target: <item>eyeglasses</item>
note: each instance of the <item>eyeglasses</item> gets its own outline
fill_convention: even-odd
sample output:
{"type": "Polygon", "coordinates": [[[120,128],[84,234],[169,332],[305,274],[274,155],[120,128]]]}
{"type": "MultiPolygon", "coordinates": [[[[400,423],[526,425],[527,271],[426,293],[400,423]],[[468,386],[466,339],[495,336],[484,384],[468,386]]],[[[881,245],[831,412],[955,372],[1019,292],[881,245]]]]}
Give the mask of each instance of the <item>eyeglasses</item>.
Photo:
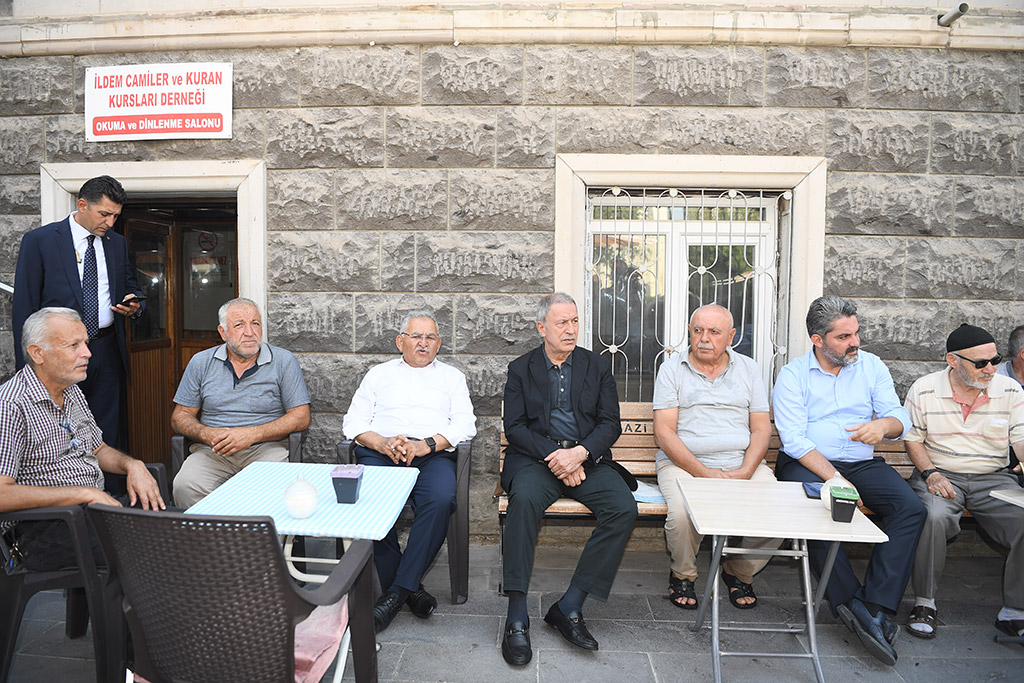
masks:
{"type": "Polygon", "coordinates": [[[425,339],[429,342],[435,342],[439,340],[440,336],[432,333],[424,335],[420,333],[416,333],[410,334],[403,332],[399,335],[407,337],[411,339],[415,342],[418,342],[425,339]]]}
{"type": "Polygon", "coordinates": [[[69,419],[65,418],[61,424],[61,427],[67,431],[71,437],[69,448],[72,451],[78,451],[82,450],[82,443],[77,438],[74,426],[69,419]]]}
{"type": "Polygon", "coordinates": [[[1002,356],[998,355],[990,359],[985,359],[977,360],[965,357],[957,353],[953,352],[954,355],[961,359],[973,364],[976,369],[983,369],[986,365],[990,364],[997,367],[1003,360],[1002,356]]]}

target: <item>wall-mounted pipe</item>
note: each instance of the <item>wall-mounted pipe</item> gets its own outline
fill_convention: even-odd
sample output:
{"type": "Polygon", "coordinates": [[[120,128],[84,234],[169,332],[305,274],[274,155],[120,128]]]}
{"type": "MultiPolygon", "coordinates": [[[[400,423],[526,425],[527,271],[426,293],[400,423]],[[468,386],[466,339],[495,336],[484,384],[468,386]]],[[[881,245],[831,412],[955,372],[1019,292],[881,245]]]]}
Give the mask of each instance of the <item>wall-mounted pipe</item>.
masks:
{"type": "Polygon", "coordinates": [[[957,7],[949,11],[943,15],[939,16],[938,20],[938,24],[943,27],[949,27],[958,19],[968,12],[969,8],[968,3],[960,3],[957,7]]]}

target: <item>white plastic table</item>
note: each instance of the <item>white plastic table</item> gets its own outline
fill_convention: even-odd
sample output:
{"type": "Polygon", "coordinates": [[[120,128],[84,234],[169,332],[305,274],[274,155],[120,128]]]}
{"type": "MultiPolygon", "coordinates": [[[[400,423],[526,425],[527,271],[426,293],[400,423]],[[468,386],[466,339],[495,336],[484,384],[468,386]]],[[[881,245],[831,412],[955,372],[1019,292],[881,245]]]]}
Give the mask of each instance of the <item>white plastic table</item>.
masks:
{"type": "Polygon", "coordinates": [[[713,551],[703,597],[692,630],[697,631],[702,627],[711,595],[713,664],[715,682],[721,681],[721,656],[811,658],[818,682],[824,683],[824,678],[819,659],[815,620],[841,541],[873,543],[885,542],[889,538],[857,509],[850,523],[834,522],[820,500],[807,498],[800,482],[757,482],[744,480],[694,478],[679,482],[690,518],[699,534],[713,536],[713,551]],[[719,611],[719,578],[722,556],[735,554],[788,556],[800,559],[806,616],[805,627],[721,627],[719,611]],[[789,653],[722,651],[720,645],[720,630],[807,633],[811,653],[789,653]],[[807,544],[808,540],[829,541],[831,545],[818,585],[816,595],[812,596],[807,544]],[[747,549],[728,545],[728,536],[790,539],[791,549],[747,549]]]}
{"type": "Polygon", "coordinates": [[[1013,489],[1004,489],[991,491],[990,496],[994,497],[1017,506],[1024,508],[1024,488],[1017,488],[1013,489]]]}
{"type": "Polygon", "coordinates": [[[188,510],[186,514],[206,515],[271,516],[279,534],[286,535],[285,551],[293,577],[305,581],[321,582],[327,577],[297,571],[294,561],[324,564],[337,561],[291,556],[291,537],[296,535],[331,538],[381,540],[390,531],[402,510],[418,476],[418,468],[365,466],[358,501],[352,504],[338,504],[330,475],[334,464],[274,462],[255,462],[245,468],[188,510]],[[317,505],[313,515],[304,519],[294,519],[286,510],[283,491],[300,476],[315,486],[318,494],[317,505]]]}

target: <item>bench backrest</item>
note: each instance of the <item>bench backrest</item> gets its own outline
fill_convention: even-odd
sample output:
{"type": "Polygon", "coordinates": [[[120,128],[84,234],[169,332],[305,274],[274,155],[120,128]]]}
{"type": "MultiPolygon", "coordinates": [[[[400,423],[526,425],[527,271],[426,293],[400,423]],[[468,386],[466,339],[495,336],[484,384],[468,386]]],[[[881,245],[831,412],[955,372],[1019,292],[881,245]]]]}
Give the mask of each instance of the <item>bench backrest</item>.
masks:
{"type": "MultiPolygon", "coordinates": [[[[654,436],[652,402],[625,402],[620,404],[620,415],[622,434],[612,447],[613,459],[636,476],[656,477],[655,456],[658,449],[654,436]]],[[[914,468],[907,454],[902,440],[895,441],[883,441],[875,447],[875,454],[881,456],[905,478],[909,478],[914,468]]],[[[773,424],[773,430],[766,459],[767,464],[774,469],[781,443],[773,424]]],[[[501,443],[500,465],[503,466],[504,452],[507,442],[503,428],[500,435],[501,443]]]]}

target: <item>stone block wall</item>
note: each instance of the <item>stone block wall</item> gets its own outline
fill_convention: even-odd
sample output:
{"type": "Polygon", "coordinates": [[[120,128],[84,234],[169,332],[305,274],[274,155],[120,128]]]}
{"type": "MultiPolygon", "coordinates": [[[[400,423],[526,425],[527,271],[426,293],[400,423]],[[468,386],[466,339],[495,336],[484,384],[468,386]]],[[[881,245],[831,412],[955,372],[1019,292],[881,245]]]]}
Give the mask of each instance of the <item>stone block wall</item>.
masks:
{"type": "MultiPolygon", "coordinates": [[[[945,334],[963,320],[985,325],[1002,341],[1013,326],[1024,322],[1024,127],[1021,53],[922,49],[611,45],[394,46],[318,47],[10,58],[0,65],[0,281],[11,283],[20,235],[39,224],[39,163],[119,161],[259,158],[268,165],[268,338],[298,353],[314,400],[309,452],[329,459],[354,388],[367,368],[393,355],[395,328],[407,309],[428,308],[438,312],[445,359],[466,371],[480,423],[473,464],[473,533],[497,533],[490,494],[495,484],[499,405],[507,361],[535,345],[531,310],[554,280],[554,161],[558,153],[811,155],[829,158],[825,289],[858,300],[866,347],[889,361],[901,392],[940,360],[945,334]],[[115,63],[230,61],[235,65],[233,140],[86,143],[83,129],[84,69],[115,63]]],[[[0,370],[12,371],[9,298],[0,295],[0,370]]]]}

